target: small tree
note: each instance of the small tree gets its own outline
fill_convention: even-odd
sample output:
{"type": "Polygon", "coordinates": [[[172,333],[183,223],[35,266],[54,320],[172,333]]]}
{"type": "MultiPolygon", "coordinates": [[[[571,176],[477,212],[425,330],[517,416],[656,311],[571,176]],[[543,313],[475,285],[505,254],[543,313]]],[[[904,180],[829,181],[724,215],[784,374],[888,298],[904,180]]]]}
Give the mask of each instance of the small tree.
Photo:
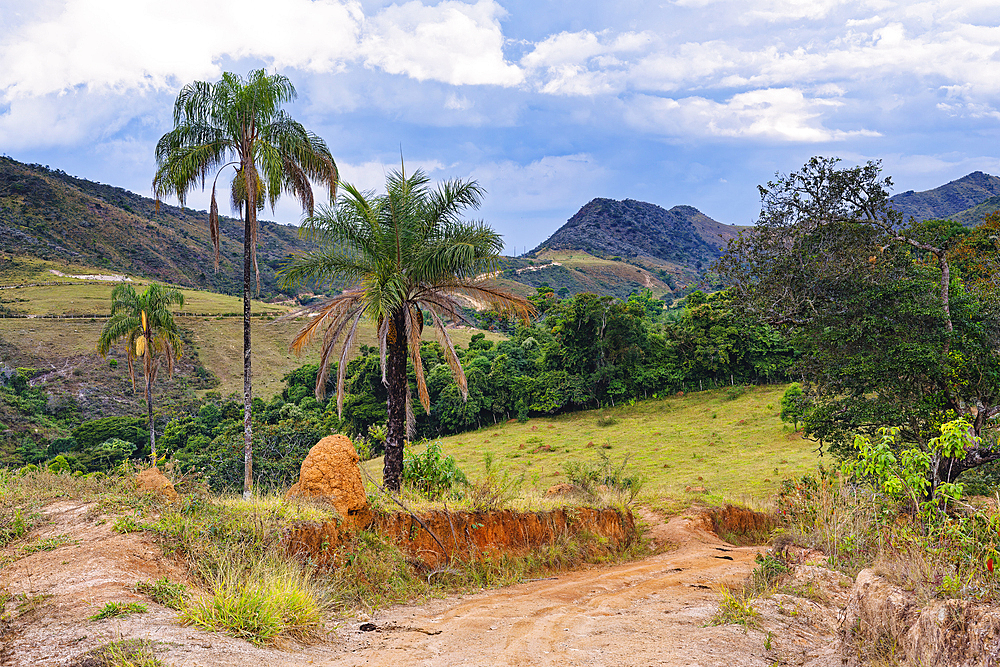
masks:
{"type": "Polygon", "coordinates": [[[808,400],[800,384],[798,383],[792,383],[785,392],[781,400],[781,409],[780,418],[786,423],[792,420],[795,431],[798,431],[798,421],[805,419],[808,409],[808,400]]]}
{"type": "Polygon", "coordinates": [[[123,283],[112,289],[111,316],[103,327],[97,346],[98,353],[105,357],[113,344],[121,340],[125,341],[129,373],[135,390],[134,359],[142,358],[149,431],[151,457],[155,465],[156,457],[155,433],[152,406],[152,385],[157,373],[160,357],[167,363],[168,372],[172,375],[174,360],[180,358],[182,345],[169,305],[183,306],[184,297],[180,291],[153,283],[141,294],[137,293],[131,284],[123,283]]]}

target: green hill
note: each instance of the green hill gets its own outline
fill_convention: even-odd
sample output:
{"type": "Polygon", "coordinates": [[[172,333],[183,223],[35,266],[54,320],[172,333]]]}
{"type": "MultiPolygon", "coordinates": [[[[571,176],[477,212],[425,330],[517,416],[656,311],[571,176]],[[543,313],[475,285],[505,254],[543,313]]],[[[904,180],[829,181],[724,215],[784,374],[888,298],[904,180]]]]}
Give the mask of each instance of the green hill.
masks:
{"type": "MultiPolygon", "coordinates": [[[[213,270],[214,259],[206,212],[164,204],[157,209],[154,200],[114,187],[70,176],[64,172],[0,157],[0,256],[7,260],[22,256],[87,265],[103,270],[127,273],[187,287],[196,287],[228,294],[242,294],[242,222],[228,217],[220,217],[221,255],[219,272],[213,270]]],[[[310,245],[299,238],[297,228],[261,221],[258,252],[263,298],[281,294],[274,276],[291,255],[310,249],[310,245]]]]}
{"type": "Polygon", "coordinates": [[[905,221],[912,218],[918,221],[933,219],[955,219],[969,226],[979,224],[986,213],[1000,208],[1000,201],[995,201],[992,209],[973,212],[988,200],[1000,197],[1000,177],[977,171],[938,187],[924,191],[916,192],[911,190],[891,197],[892,206],[902,213],[905,221]]]}

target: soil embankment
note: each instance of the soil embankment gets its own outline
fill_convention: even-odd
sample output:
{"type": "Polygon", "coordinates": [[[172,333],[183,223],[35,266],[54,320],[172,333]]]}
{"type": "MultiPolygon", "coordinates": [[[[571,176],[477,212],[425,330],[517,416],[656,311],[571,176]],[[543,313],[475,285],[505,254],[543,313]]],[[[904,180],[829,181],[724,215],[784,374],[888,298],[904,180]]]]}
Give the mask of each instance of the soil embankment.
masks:
{"type": "MultiPolygon", "coordinates": [[[[574,507],[541,512],[518,512],[511,510],[480,512],[456,512],[434,511],[413,515],[403,512],[373,514],[371,529],[387,537],[412,557],[431,567],[436,567],[452,558],[478,558],[506,553],[522,555],[528,551],[553,544],[562,539],[570,539],[585,533],[597,538],[610,550],[617,550],[637,539],[634,517],[630,512],[611,509],[578,508],[574,507]]],[[[305,551],[317,563],[326,564],[333,556],[342,536],[336,523],[302,525],[287,539],[291,551],[305,551]]]]}

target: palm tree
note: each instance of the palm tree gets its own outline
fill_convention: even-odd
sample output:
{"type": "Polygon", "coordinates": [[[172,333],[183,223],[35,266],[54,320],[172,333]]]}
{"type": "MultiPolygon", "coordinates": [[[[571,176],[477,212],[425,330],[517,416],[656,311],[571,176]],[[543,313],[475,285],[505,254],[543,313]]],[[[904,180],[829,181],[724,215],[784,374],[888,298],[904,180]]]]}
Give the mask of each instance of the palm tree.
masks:
{"type": "Polygon", "coordinates": [[[182,344],[169,307],[174,304],[182,307],[184,298],[180,291],[154,283],[139,295],[131,284],[121,283],[113,289],[111,295],[111,316],[102,329],[96,349],[104,358],[114,343],[124,339],[130,376],[135,391],[134,358],[142,358],[151,453],[154,466],[156,461],[155,433],[152,406],[152,385],[157,373],[159,356],[165,358],[169,374],[172,375],[174,360],[180,358],[182,344]]]}
{"type": "Polygon", "coordinates": [[[267,200],[273,207],[280,194],[287,193],[295,196],[309,215],[313,214],[314,204],[311,181],[327,186],[331,202],[334,198],[339,177],[336,165],[325,142],[282,111],[281,105],[296,98],[295,89],[286,77],[260,69],[250,72],[246,79],[228,72],[216,83],[198,81],[183,87],[176,100],[174,111],[174,129],[162,136],[156,148],[157,170],[151,186],[157,201],[166,195],[174,194],[182,205],[189,191],[214,173],[209,220],[217,271],[219,262],[219,227],[216,185],[220,174],[227,167],[234,167],[230,191],[233,207],[242,213],[244,224],[244,455],[245,462],[244,497],[249,498],[252,489],[251,356],[250,314],[251,276],[255,276],[258,293],[260,285],[257,257],[257,214],[267,200]]]}
{"type": "Polygon", "coordinates": [[[460,214],[464,208],[478,208],[484,191],[473,181],[447,181],[431,191],[428,178],[419,171],[407,177],[404,171],[389,174],[385,194],[376,196],[347,184],[336,207],[306,220],[302,230],[319,242],[320,249],[296,260],[282,273],[283,284],[291,285],[307,279],[344,280],[353,286],[314,309],[314,316],[291,343],[298,354],[319,331],[325,329],[316,388],[317,398],[323,399],[335,345],[342,339],[337,376],[337,413],[342,414],[347,357],[355,341],[359,323],[364,317],[375,324],[380,347],[383,383],[387,386],[388,419],[383,478],[388,489],[398,491],[401,483],[404,437],[412,437],[413,423],[406,364],[408,355],[413,359],[419,398],[425,411],[431,410],[420,354],[420,342],[425,310],[433,321],[463,398],[467,397],[467,381],[444,322],[465,320],[459,296],[526,319],[534,310],[527,300],[506,292],[480,277],[496,272],[502,238],[484,223],[461,221],[460,214]]]}

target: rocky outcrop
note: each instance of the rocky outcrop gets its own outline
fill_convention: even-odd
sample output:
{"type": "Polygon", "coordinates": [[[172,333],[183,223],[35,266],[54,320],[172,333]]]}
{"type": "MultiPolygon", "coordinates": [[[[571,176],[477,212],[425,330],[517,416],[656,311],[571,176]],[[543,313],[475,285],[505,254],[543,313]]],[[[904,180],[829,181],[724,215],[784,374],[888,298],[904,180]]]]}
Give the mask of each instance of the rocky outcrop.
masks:
{"type": "Polygon", "coordinates": [[[359,466],[360,459],[350,439],[342,435],[332,435],[324,438],[311,448],[301,466],[299,479],[288,491],[287,497],[309,497],[322,499],[332,504],[342,518],[341,530],[350,530],[366,527],[372,520],[359,466]]]}
{"type": "Polygon", "coordinates": [[[871,570],[862,570],[856,579],[841,622],[841,637],[843,656],[849,665],[861,665],[890,652],[907,664],[920,665],[948,665],[952,667],[995,667],[1000,664],[1000,610],[994,606],[963,600],[934,600],[921,604],[914,594],[898,587],[871,570]]]}

